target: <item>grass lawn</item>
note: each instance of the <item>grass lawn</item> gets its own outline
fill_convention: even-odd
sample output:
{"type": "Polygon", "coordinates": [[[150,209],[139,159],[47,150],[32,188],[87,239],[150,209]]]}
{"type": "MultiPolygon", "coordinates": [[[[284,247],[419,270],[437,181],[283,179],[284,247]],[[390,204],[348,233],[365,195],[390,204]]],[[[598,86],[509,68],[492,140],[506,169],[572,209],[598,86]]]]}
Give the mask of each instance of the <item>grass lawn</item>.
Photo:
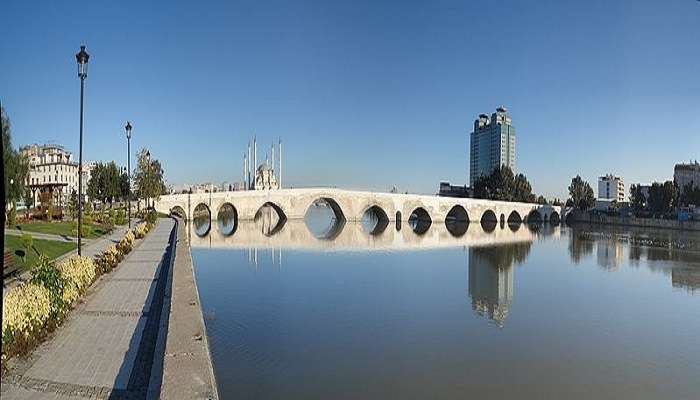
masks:
{"type": "MultiPolygon", "coordinates": [[[[29,232],[34,232],[48,234],[52,234],[73,237],[77,236],[73,232],[75,226],[73,222],[65,222],[37,222],[20,224],[18,225],[22,231],[29,232]]],[[[102,226],[98,224],[94,224],[90,234],[86,238],[96,238],[105,234],[106,232],[102,226]]]]}
{"type": "MultiPolygon", "coordinates": [[[[47,240],[33,239],[33,246],[41,253],[52,259],[56,258],[76,248],[78,244],[70,242],[64,242],[47,240]]],[[[20,236],[9,235],[5,235],[5,242],[4,247],[11,251],[16,264],[19,266],[21,271],[29,269],[35,264],[38,259],[38,255],[32,250],[28,251],[26,255],[26,262],[23,262],[21,257],[20,257],[14,252],[17,250],[24,250],[20,240],[20,236]]]]}

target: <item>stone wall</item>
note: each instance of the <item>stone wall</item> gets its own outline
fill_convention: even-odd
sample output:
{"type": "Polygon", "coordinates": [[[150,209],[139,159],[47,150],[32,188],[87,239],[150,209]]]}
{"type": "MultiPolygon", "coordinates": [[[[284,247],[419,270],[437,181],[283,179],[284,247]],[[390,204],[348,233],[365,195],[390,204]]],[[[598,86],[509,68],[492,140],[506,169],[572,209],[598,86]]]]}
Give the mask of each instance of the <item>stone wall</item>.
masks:
{"type": "Polygon", "coordinates": [[[567,221],[580,222],[598,224],[628,226],[634,226],[648,228],[654,228],[671,229],[695,231],[700,231],[700,221],[684,221],[644,218],[611,216],[581,212],[576,211],[571,213],[567,221]]]}

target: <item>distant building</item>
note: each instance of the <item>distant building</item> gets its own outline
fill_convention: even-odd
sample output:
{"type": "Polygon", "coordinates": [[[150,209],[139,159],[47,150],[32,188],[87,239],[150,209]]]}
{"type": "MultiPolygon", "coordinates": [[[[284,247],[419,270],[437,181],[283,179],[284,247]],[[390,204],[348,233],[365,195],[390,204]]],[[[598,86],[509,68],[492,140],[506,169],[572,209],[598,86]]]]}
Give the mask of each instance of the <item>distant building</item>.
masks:
{"type": "Polygon", "coordinates": [[[623,202],[625,198],[625,187],[623,179],[611,174],[599,177],[598,184],[598,200],[608,200],[612,201],[623,202]]]}
{"type": "Polygon", "coordinates": [[[697,186],[700,187],[700,165],[696,160],[695,162],[687,163],[676,164],[674,168],[674,180],[676,184],[681,192],[689,183],[693,187],[697,186]]]}
{"type": "Polygon", "coordinates": [[[471,189],[465,185],[461,186],[455,185],[451,185],[449,182],[444,181],[440,182],[438,195],[444,197],[457,197],[462,198],[471,197],[471,189]]]}
{"type": "Polygon", "coordinates": [[[257,138],[253,137],[252,144],[249,140],[247,151],[243,156],[243,175],[241,185],[248,190],[272,190],[282,188],[282,169],[283,165],[282,158],[282,141],[278,140],[277,152],[274,143],[271,146],[269,155],[271,160],[266,156],[264,163],[257,165],[257,138]]]}
{"type": "Polygon", "coordinates": [[[495,169],[503,165],[508,166],[515,172],[516,151],[515,146],[515,129],[512,125],[511,118],[504,107],[499,107],[490,119],[486,114],[480,114],[474,123],[474,129],[470,136],[470,187],[473,187],[477,179],[481,176],[490,174],[495,169]]]}
{"type": "MultiPolygon", "coordinates": [[[[21,148],[20,152],[27,157],[29,164],[29,172],[26,183],[32,193],[34,205],[51,200],[58,205],[63,205],[73,192],[78,192],[78,163],[73,161],[72,154],[62,146],[54,144],[39,145],[33,144],[21,148]]],[[[83,174],[82,191],[84,196],[95,162],[83,164],[83,174]]]]}
{"type": "Polygon", "coordinates": [[[258,167],[256,171],[255,178],[255,183],[254,190],[273,190],[278,189],[278,184],[273,169],[265,162],[258,167]]]}

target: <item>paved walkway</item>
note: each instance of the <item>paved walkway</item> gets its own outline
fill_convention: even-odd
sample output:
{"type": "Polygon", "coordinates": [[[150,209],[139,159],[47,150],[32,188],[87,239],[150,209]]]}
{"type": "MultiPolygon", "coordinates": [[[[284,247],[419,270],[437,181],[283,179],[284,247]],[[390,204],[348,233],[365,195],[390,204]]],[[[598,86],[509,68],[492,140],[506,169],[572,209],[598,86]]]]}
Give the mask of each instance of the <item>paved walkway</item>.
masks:
{"type": "Polygon", "coordinates": [[[71,313],[64,324],[26,359],[14,359],[9,363],[10,370],[3,379],[0,394],[3,399],[76,399],[87,398],[138,399],[147,398],[149,381],[160,381],[160,369],[152,368],[154,360],[163,359],[156,346],[161,319],[165,293],[174,253],[174,219],[160,219],[154,230],[149,233],[114,271],[101,277],[82,302],[71,313]]]}
{"type": "MultiPolygon", "coordinates": [[[[38,232],[25,231],[17,229],[9,229],[5,228],[5,235],[20,236],[26,233],[31,235],[35,239],[49,240],[65,242],[77,242],[77,238],[63,235],[42,233],[38,232]]],[[[90,241],[89,239],[83,239],[86,243],[90,241]]]]}

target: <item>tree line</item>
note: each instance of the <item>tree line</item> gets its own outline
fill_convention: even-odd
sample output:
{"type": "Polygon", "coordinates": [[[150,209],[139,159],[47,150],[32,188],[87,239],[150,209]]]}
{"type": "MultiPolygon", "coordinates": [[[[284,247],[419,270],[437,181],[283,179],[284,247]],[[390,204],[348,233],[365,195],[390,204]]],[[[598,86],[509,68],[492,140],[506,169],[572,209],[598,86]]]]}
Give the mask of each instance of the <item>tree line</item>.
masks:
{"type": "MultiPolygon", "coordinates": [[[[6,209],[7,221],[13,224],[16,211],[16,203],[23,199],[26,206],[31,207],[33,198],[32,193],[27,183],[30,171],[30,163],[26,156],[12,146],[10,121],[6,114],[5,109],[1,107],[0,116],[2,123],[4,182],[4,192],[7,205],[6,209]]],[[[130,192],[127,169],[120,169],[115,162],[111,162],[97,163],[91,173],[90,179],[84,183],[87,195],[89,199],[111,205],[116,200],[127,200],[130,192]]],[[[135,192],[130,194],[132,199],[141,198],[148,200],[156,199],[162,194],[166,193],[166,186],[164,180],[164,172],[159,160],[152,158],[149,150],[145,148],[139,151],[137,155],[137,164],[132,176],[135,192]]],[[[77,210],[77,192],[69,193],[67,205],[69,209],[77,210]]]]}

